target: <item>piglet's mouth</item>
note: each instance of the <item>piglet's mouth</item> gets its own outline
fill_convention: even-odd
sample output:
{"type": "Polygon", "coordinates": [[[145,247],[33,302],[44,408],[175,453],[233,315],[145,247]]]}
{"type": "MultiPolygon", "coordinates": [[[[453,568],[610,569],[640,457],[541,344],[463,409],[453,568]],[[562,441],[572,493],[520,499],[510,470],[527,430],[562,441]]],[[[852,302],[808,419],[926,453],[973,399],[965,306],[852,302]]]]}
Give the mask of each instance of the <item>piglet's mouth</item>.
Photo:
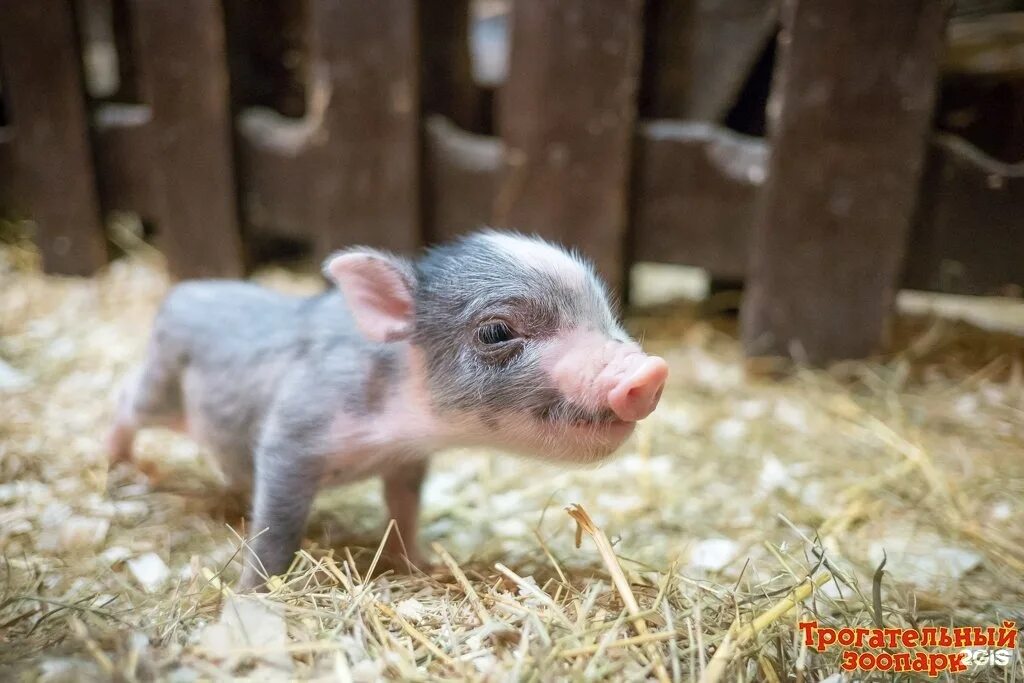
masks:
{"type": "Polygon", "coordinates": [[[596,411],[586,409],[580,406],[564,401],[557,401],[546,405],[536,411],[536,417],[540,420],[547,423],[576,427],[585,427],[598,428],[616,425],[631,424],[620,419],[609,408],[596,411]]]}

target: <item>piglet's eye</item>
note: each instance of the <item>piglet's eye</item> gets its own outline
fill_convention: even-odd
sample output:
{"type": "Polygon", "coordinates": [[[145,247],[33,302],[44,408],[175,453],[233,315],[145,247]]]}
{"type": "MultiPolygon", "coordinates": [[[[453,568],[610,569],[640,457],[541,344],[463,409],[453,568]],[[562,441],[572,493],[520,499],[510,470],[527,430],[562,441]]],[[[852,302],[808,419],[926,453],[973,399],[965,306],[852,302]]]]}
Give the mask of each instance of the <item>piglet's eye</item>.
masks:
{"type": "Polygon", "coordinates": [[[486,324],[479,328],[477,335],[480,342],[486,345],[498,344],[509,341],[515,337],[515,333],[506,323],[499,321],[494,321],[486,324]]]}

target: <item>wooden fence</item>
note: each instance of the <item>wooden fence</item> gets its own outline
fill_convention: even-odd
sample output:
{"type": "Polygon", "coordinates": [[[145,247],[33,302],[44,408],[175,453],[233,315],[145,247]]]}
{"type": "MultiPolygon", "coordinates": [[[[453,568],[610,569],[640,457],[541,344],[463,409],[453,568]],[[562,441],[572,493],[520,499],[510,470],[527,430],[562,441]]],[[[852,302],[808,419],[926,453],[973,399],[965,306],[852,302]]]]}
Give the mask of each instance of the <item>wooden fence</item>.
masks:
{"type": "Polygon", "coordinates": [[[0,75],[8,125],[0,126],[0,198],[33,217],[46,270],[89,275],[108,260],[102,217],[114,209],[135,212],[154,228],[175,277],[243,275],[250,241],[267,234],[307,242],[316,254],[354,242],[404,250],[488,224],[539,233],[583,248],[615,286],[622,287],[629,264],[642,259],[702,266],[717,276],[746,280],[742,333],[751,354],[786,354],[812,361],[867,355],[878,348],[897,286],[982,293],[1024,279],[1024,165],[996,161],[959,138],[931,132],[947,16],[944,0],[720,0],[513,0],[508,76],[491,107],[469,71],[467,0],[317,0],[253,3],[240,0],[105,0],[111,9],[120,88],[105,99],[85,94],[79,25],[70,0],[34,0],[0,5],[0,75]],[[779,27],[767,138],[742,136],[722,125],[779,27]]]}

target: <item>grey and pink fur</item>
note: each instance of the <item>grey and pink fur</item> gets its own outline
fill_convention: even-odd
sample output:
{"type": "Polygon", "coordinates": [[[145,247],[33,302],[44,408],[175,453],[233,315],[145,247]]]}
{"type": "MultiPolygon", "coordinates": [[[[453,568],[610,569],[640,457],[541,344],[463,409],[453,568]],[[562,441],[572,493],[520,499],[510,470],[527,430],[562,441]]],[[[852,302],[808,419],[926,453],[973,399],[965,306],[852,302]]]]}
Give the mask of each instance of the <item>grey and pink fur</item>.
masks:
{"type": "Polygon", "coordinates": [[[583,257],[538,238],[487,230],[429,249],[414,261],[369,248],[351,248],[330,256],[323,271],[336,287],[313,297],[288,296],[246,282],[193,281],[173,287],[156,318],[146,360],[124,387],[109,441],[112,461],[130,460],[135,432],[150,425],[181,429],[214,452],[229,487],[252,498],[252,539],[241,583],[246,589],[262,586],[266,576],[285,572],[301,540],[317,489],[376,475],[383,477],[385,498],[411,563],[421,563],[416,534],[421,488],[429,456],[443,447],[484,445],[568,463],[592,463],[608,457],[657,405],[668,373],[664,360],[644,353],[618,323],[605,287],[583,257]]]}

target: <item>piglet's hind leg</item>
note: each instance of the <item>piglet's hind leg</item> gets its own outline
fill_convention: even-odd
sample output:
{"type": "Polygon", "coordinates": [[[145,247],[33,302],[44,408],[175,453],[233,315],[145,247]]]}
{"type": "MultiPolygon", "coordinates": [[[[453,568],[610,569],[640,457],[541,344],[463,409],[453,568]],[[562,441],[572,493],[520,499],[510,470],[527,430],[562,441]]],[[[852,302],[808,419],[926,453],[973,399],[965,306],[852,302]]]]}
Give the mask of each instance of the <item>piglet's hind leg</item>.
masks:
{"type": "Polygon", "coordinates": [[[125,381],[119,394],[114,423],[106,439],[106,444],[111,465],[133,461],[133,446],[136,433],[139,429],[150,426],[162,426],[181,429],[184,425],[179,378],[180,367],[174,355],[163,351],[158,345],[154,343],[142,368],[129,376],[125,381]]]}
{"type": "Polygon", "coordinates": [[[396,526],[388,538],[386,549],[395,558],[404,558],[412,565],[424,570],[428,565],[420,551],[418,536],[419,518],[422,486],[428,467],[427,461],[408,462],[383,477],[384,495],[391,519],[395,520],[396,526]]]}

